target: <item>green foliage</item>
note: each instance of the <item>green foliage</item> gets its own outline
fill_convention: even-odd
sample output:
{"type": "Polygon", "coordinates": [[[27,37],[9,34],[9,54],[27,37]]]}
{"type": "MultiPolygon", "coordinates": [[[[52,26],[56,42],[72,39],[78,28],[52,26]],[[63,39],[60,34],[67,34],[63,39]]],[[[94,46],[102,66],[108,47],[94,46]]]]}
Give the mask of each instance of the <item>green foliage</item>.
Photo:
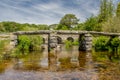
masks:
{"type": "Polygon", "coordinates": [[[72,29],[76,30],[84,30],[84,23],[79,23],[79,24],[72,29]]]}
{"type": "Polygon", "coordinates": [[[44,25],[40,24],[42,25],[28,24],[29,23],[22,24],[14,22],[10,22],[9,21],[5,22],[0,22],[0,32],[9,32],[22,31],[28,31],[33,30],[31,31],[36,30],[48,30],[49,29],[48,25],[44,25]]]}
{"type": "Polygon", "coordinates": [[[60,24],[63,25],[67,26],[69,30],[70,29],[73,28],[71,27],[77,25],[79,20],[77,18],[74,14],[67,14],[60,20],[60,24]]]}
{"type": "Polygon", "coordinates": [[[43,42],[43,38],[39,36],[31,36],[29,37],[31,42],[30,48],[34,50],[40,50],[40,46],[43,42]]]}
{"type": "Polygon", "coordinates": [[[101,31],[101,28],[99,23],[98,22],[98,17],[92,16],[89,18],[88,18],[84,24],[83,30],[92,31],[101,31]]]}
{"type": "MultiPolygon", "coordinates": [[[[113,38],[109,38],[105,37],[101,36],[103,37],[99,37],[93,40],[95,41],[93,42],[94,44],[95,51],[109,51],[109,54],[105,54],[107,57],[108,55],[109,60],[115,59],[117,57],[118,59],[120,54],[119,55],[118,50],[120,52],[119,50],[120,44],[120,39],[117,37],[113,38]]],[[[103,56],[103,58],[104,58],[104,57],[103,56]]]]}
{"type": "Polygon", "coordinates": [[[0,32],[12,32],[16,31],[20,29],[19,23],[13,22],[1,22],[0,25],[1,23],[0,28],[0,32]]]}
{"type": "Polygon", "coordinates": [[[66,49],[70,49],[71,47],[75,45],[79,45],[79,44],[78,40],[75,40],[74,42],[67,40],[66,39],[65,44],[66,49]]]}
{"type": "Polygon", "coordinates": [[[39,25],[41,24],[37,25],[38,30],[49,30],[49,26],[45,24],[43,24],[39,25]]]}
{"type": "Polygon", "coordinates": [[[94,47],[96,51],[104,51],[108,50],[107,41],[108,43],[109,38],[102,36],[100,37],[99,37],[93,40],[95,41],[92,43],[94,43],[94,47]]]}
{"type": "MultiPolygon", "coordinates": [[[[104,54],[102,55],[100,54],[100,56],[99,57],[96,57],[97,59],[102,59],[103,58],[103,59],[106,59],[106,57],[105,56],[107,56],[107,59],[109,59],[110,61],[117,60],[119,59],[120,54],[118,52],[119,51],[119,46],[120,46],[120,39],[117,37],[114,38],[114,37],[113,38],[107,38],[107,37],[98,37],[96,40],[94,40],[94,47],[95,47],[95,51],[108,51],[108,54],[104,54]],[[101,56],[101,57],[100,57],[101,56]]],[[[95,56],[95,54],[93,54],[95,56]]]]}
{"type": "Polygon", "coordinates": [[[89,17],[85,23],[84,28],[84,29],[88,31],[90,31],[94,30],[95,24],[96,26],[97,20],[95,18],[91,17],[90,18],[89,17]]]}
{"type": "Polygon", "coordinates": [[[23,52],[29,51],[29,47],[31,44],[31,42],[28,36],[20,36],[18,39],[19,43],[18,44],[18,49],[21,51],[25,51],[23,52]]]}
{"type": "Polygon", "coordinates": [[[111,42],[111,46],[113,47],[117,47],[120,46],[120,40],[117,36],[116,38],[113,38],[111,42]]]}
{"type": "Polygon", "coordinates": [[[113,16],[113,10],[114,12],[113,4],[112,0],[101,0],[100,11],[99,17],[99,21],[100,23],[103,22],[107,21],[108,19],[109,18],[113,16]]]}
{"type": "Polygon", "coordinates": [[[37,28],[27,26],[24,27],[20,30],[25,31],[34,31],[39,29],[37,28]]]}
{"type": "Polygon", "coordinates": [[[30,51],[31,50],[40,50],[40,46],[43,42],[43,39],[39,36],[27,36],[23,35],[25,36],[19,36],[18,40],[18,44],[17,48],[19,49],[15,50],[19,52],[20,51],[21,52],[22,50],[23,54],[25,51],[26,53],[30,51]]]}
{"type": "Polygon", "coordinates": [[[103,28],[103,31],[106,32],[114,32],[112,33],[120,32],[120,19],[118,17],[115,17],[111,18],[107,21],[102,24],[103,28]]]}
{"type": "Polygon", "coordinates": [[[120,20],[120,3],[118,3],[116,12],[116,16],[112,17],[109,17],[107,21],[102,24],[103,28],[103,31],[112,32],[120,32],[120,22],[119,24],[120,20]]]}
{"type": "Polygon", "coordinates": [[[73,45],[74,44],[70,41],[66,40],[65,43],[65,45],[66,49],[70,49],[73,45]]]}
{"type": "Polygon", "coordinates": [[[60,24],[59,24],[56,29],[57,30],[68,30],[69,28],[67,26],[60,24]]]}
{"type": "Polygon", "coordinates": [[[7,47],[10,41],[8,40],[0,40],[0,53],[4,52],[2,51],[7,51],[5,50],[9,47],[7,47]]]}
{"type": "Polygon", "coordinates": [[[117,6],[116,15],[116,16],[120,18],[120,1],[117,6]]]}
{"type": "Polygon", "coordinates": [[[108,60],[107,55],[110,53],[103,51],[105,52],[102,52],[98,51],[100,52],[93,51],[92,54],[93,60],[96,61],[107,61],[108,60]]]}
{"type": "Polygon", "coordinates": [[[77,45],[78,46],[79,45],[79,41],[78,40],[74,40],[76,41],[72,42],[73,45],[77,45]]]}

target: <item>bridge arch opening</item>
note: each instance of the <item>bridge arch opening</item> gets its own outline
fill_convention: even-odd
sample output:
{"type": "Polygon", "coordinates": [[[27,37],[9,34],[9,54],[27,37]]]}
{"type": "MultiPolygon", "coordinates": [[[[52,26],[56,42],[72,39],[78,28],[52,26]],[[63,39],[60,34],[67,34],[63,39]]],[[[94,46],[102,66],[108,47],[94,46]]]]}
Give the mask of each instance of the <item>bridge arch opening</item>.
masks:
{"type": "Polygon", "coordinates": [[[74,39],[72,37],[68,37],[67,40],[69,41],[74,42],[74,39]]]}
{"type": "Polygon", "coordinates": [[[62,44],[62,38],[58,36],[57,37],[58,44],[62,44]]]}

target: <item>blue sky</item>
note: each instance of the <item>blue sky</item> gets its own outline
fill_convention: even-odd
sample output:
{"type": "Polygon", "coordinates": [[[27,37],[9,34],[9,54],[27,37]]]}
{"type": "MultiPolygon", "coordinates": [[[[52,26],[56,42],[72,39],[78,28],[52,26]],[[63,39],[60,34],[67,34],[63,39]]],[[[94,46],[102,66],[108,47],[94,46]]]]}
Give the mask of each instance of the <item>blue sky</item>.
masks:
{"type": "MultiPolygon", "coordinates": [[[[0,0],[0,21],[13,21],[23,23],[27,23],[44,24],[54,24],[59,23],[60,19],[66,14],[70,13],[74,14],[79,18],[81,22],[86,20],[86,19],[92,15],[97,15],[99,11],[99,8],[100,0],[0,0]]],[[[115,4],[116,3],[120,1],[120,0],[113,0],[115,4]]]]}

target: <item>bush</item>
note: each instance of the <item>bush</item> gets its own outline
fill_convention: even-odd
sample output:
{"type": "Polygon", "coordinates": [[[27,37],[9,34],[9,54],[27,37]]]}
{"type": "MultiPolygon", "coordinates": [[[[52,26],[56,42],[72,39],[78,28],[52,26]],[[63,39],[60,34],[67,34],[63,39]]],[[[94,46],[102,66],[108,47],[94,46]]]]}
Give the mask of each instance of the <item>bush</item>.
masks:
{"type": "Polygon", "coordinates": [[[115,38],[113,38],[111,42],[111,46],[114,47],[119,47],[120,43],[120,39],[117,37],[115,38]]]}
{"type": "Polygon", "coordinates": [[[76,39],[73,43],[73,45],[79,45],[79,41],[77,40],[76,39]]]}
{"type": "Polygon", "coordinates": [[[19,36],[18,40],[18,44],[17,49],[18,47],[17,51],[22,51],[24,53],[25,52],[29,52],[31,50],[35,50],[40,49],[40,45],[43,43],[43,39],[39,36],[27,36],[23,35],[25,36],[19,36]]]}
{"type": "Polygon", "coordinates": [[[96,41],[95,39],[93,43],[94,43],[95,52],[96,51],[104,51],[108,50],[107,41],[108,43],[109,38],[102,36],[97,38],[96,37],[96,41]]]}
{"type": "Polygon", "coordinates": [[[71,41],[66,40],[65,43],[65,47],[66,49],[70,49],[73,45],[71,41]]]}
{"type": "Polygon", "coordinates": [[[21,51],[25,51],[24,52],[28,51],[31,44],[31,42],[28,36],[20,36],[18,39],[18,44],[17,48],[21,51]]]}

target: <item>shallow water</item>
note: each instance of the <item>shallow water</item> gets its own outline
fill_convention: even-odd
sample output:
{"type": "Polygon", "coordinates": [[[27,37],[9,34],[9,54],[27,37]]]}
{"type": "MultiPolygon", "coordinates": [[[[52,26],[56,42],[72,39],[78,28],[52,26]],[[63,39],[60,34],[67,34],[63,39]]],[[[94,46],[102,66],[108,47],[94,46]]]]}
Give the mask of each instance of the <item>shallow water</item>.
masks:
{"type": "Polygon", "coordinates": [[[79,52],[77,46],[75,46],[70,49],[66,50],[64,46],[62,46],[62,48],[55,53],[48,53],[46,48],[43,52],[35,51],[36,52],[32,52],[28,55],[22,58],[13,58],[9,60],[2,60],[0,63],[0,80],[99,80],[99,71],[97,67],[95,67],[96,62],[94,60],[93,62],[92,54],[90,52],[84,53],[86,52],[79,52]]]}

